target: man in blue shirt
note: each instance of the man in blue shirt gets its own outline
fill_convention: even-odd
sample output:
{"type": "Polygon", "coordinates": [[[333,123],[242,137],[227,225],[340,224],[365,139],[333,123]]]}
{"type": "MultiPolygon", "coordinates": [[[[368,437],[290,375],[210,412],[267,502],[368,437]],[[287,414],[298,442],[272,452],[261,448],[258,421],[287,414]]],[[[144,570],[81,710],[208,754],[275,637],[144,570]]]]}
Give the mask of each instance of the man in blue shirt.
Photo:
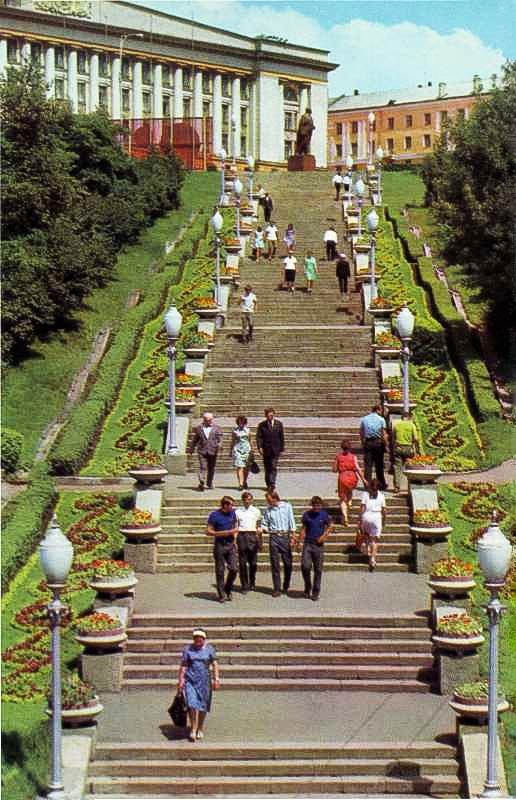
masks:
{"type": "Polygon", "coordinates": [[[213,552],[218,598],[221,603],[232,600],[232,589],[238,570],[238,560],[236,542],[238,531],[238,523],[235,511],[233,497],[223,496],[220,503],[220,508],[210,514],[207,523],[207,535],[214,537],[214,548],[213,552]],[[227,565],[228,571],[226,581],[224,581],[225,565],[227,565]]]}
{"type": "Polygon", "coordinates": [[[263,513],[262,520],[262,529],[269,533],[269,548],[273,585],[272,597],[279,597],[281,593],[281,574],[280,561],[282,561],[284,569],[283,592],[287,593],[290,585],[292,570],[292,545],[295,535],[295,523],[293,511],[291,504],[281,500],[277,491],[269,491],[266,496],[268,507],[263,513]]]}
{"type": "Polygon", "coordinates": [[[328,512],[322,507],[322,499],[318,496],[313,496],[311,500],[311,509],[303,513],[299,542],[299,546],[303,546],[301,564],[301,569],[305,586],[304,597],[315,601],[319,600],[324,556],[324,543],[332,531],[333,524],[328,512]],[[312,589],[311,574],[312,565],[314,570],[314,580],[312,589]]]}
{"type": "Polygon", "coordinates": [[[382,410],[380,403],[373,407],[371,412],[362,418],[360,424],[360,436],[364,452],[364,472],[367,484],[369,484],[372,478],[373,466],[382,491],[386,490],[387,486],[384,473],[384,454],[385,450],[388,445],[388,437],[385,419],[381,414],[382,410]]]}

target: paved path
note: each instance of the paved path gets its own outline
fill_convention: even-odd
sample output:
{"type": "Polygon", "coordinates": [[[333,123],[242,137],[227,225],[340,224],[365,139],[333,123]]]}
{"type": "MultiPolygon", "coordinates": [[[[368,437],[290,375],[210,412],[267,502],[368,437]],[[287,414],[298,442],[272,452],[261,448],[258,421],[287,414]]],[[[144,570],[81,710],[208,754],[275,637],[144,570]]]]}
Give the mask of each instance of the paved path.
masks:
{"type": "MultiPolygon", "coordinates": [[[[447,473],[440,478],[438,482],[445,483],[451,483],[461,481],[469,483],[485,482],[500,483],[504,483],[516,481],[516,458],[507,460],[501,464],[483,471],[476,471],[461,473],[447,473]]],[[[512,433],[509,426],[508,432],[512,433]]],[[[516,446],[516,435],[515,437],[515,448],[516,446]]]]}

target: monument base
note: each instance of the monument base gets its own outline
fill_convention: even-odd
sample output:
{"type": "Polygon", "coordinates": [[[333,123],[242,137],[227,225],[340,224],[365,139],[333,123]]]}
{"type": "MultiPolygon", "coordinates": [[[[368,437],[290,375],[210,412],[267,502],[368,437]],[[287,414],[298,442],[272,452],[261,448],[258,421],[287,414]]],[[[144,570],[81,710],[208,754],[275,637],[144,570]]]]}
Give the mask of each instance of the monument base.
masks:
{"type": "Polygon", "coordinates": [[[316,164],[315,157],[312,155],[306,154],[308,155],[296,155],[289,157],[288,162],[288,171],[312,171],[316,169],[316,164]]]}

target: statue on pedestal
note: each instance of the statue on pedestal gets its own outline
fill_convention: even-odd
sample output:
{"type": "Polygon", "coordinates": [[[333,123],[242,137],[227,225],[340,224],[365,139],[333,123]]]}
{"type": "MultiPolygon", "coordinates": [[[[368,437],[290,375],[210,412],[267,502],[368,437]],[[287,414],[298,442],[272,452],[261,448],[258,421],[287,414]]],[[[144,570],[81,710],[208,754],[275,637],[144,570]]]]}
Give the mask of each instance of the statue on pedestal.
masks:
{"type": "Polygon", "coordinates": [[[310,153],[310,142],[315,126],[313,121],[311,109],[307,107],[305,112],[300,119],[297,131],[295,150],[296,155],[306,155],[310,153]]]}

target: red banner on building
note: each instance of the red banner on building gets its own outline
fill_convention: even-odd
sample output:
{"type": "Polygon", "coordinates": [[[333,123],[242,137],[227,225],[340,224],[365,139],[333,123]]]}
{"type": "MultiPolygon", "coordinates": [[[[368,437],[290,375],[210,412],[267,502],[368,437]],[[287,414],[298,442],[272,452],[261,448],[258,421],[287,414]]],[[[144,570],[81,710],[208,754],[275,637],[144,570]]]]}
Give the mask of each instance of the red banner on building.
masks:
{"type": "Polygon", "coordinates": [[[145,158],[152,147],[165,154],[172,148],[181,159],[188,170],[205,170],[213,158],[212,145],[212,118],[178,118],[177,119],[163,118],[126,119],[121,122],[115,119],[113,124],[122,125],[123,131],[122,143],[126,152],[134,158],[145,158]]]}

